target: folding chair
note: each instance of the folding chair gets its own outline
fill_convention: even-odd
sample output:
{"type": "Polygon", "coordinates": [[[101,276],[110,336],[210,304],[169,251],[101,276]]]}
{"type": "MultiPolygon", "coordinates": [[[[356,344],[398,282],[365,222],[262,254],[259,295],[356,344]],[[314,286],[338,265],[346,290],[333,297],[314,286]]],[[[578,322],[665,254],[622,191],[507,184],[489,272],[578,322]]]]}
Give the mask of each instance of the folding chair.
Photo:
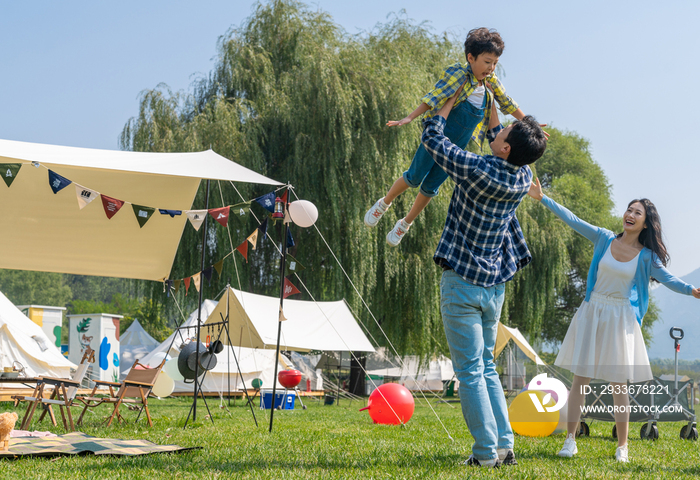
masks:
{"type": "Polygon", "coordinates": [[[86,375],[90,363],[94,363],[94,351],[88,346],[85,351],[79,365],[71,379],[48,377],[43,376],[37,378],[37,384],[31,396],[13,396],[16,408],[22,400],[29,402],[20,428],[24,430],[28,429],[37,406],[41,404],[44,410],[39,419],[40,423],[43,419],[48,412],[54,426],[58,425],[51,405],[58,405],[65,429],[69,429],[66,420],[67,415],[71,431],[74,431],[74,425],[70,409],[76,396],[78,389],[86,375]],[[49,398],[44,398],[46,386],[54,388],[49,398]],[[63,410],[64,406],[66,410],[66,416],[63,410]]]}
{"type": "Polygon", "coordinates": [[[93,408],[102,404],[115,404],[112,414],[107,422],[107,426],[110,426],[115,416],[121,424],[123,418],[118,409],[122,403],[133,404],[141,404],[142,406],[136,421],[140,418],[141,412],[145,410],[149,425],[153,426],[147,402],[148,397],[166,360],[165,358],[156,368],[149,368],[136,360],[126,377],[121,383],[105,381],[95,381],[95,385],[90,395],[85,397],[77,397],[76,400],[84,403],[84,408],[76,424],[80,425],[88,408],[93,408]],[[95,396],[100,393],[96,390],[101,386],[107,386],[109,390],[109,395],[101,397],[95,396]]]}

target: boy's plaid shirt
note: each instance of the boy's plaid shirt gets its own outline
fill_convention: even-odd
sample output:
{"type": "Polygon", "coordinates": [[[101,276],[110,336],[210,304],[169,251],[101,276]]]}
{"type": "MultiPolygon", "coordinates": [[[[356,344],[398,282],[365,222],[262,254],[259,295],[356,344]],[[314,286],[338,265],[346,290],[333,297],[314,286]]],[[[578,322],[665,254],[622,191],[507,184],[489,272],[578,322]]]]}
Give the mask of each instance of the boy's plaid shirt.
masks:
{"type": "MultiPolygon", "coordinates": [[[[451,143],[443,133],[446,120],[440,116],[435,116],[428,120],[422,138],[423,146],[456,183],[450,204],[444,229],[434,257],[436,263],[441,264],[443,258],[461,276],[469,283],[484,287],[500,284],[512,279],[516,272],[528,264],[532,258],[515,214],[516,208],[527,194],[533,177],[532,172],[528,166],[518,167],[496,156],[480,156],[463,150],[451,143]]],[[[488,131],[489,140],[493,140],[503,126],[488,131]]]]}
{"type": "MultiPolygon", "coordinates": [[[[447,68],[432,90],[420,100],[432,108],[424,115],[424,126],[425,121],[435,116],[449,98],[455,93],[459,86],[467,82],[455,105],[467,100],[467,97],[471,95],[478,86],[478,82],[473,73],[469,64],[455,63],[447,68]]],[[[488,88],[485,89],[486,99],[483,121],[479,123],[472,134],[472,138],[478,145],[482,145],[488,129],[491,112],[492,95],[494,96],[502,112],[507,115],[516,111],[520,107],[513,99],[506,95],[505,89],[494,73],[485,78],[484,82],[489,83],[493,91],[493,95],[488,88]]]]}

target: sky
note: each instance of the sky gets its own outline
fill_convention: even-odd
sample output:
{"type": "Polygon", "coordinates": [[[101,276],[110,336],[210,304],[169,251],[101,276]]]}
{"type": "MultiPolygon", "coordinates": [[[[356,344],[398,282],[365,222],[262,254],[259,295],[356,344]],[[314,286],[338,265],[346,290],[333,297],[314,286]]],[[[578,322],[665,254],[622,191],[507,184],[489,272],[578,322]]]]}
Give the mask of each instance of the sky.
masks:
{"type": "MultiPolygon", "coordinates": [[[[498,29],[507,45],[500,61],[505,70],[503,85],[525,112],[560,129],[574,132],[590,141],[592,154],[611,182],[617,214],[621,215],[632,198],[648,197],[657,205],[672,260],[669,269],[680,277],[700,268],[700,252],[694,239],[700,238],[700,224],[696,207],[700,175],[694,119],[700,100],[694,90],[700,83],[700,39],[695,30],[700,14],[700,2],[670,0],[663,3],[644,1],[505,1],[494,3],[468,1],[437,3],[428,8],[423,0],[356,0],[349,2],[318,0],[308,6],[325,11],[350,34],[361,34],[399,13],[418,22],[426,22],[436,34],[447,32],[462,42],[468,29],[484,26],[498,29]]],[[[0,2],[0,139],[118,150],[118,137],[125,123],[137,113],[140,93],[164,83],[173,91],[191,91],[192,81],[209,72],[215,63],[217,39],[250,16],[256,2],[213,0],[186,1],[168,0],[105,2],[39,0],[32,2],[0,2]]]]}

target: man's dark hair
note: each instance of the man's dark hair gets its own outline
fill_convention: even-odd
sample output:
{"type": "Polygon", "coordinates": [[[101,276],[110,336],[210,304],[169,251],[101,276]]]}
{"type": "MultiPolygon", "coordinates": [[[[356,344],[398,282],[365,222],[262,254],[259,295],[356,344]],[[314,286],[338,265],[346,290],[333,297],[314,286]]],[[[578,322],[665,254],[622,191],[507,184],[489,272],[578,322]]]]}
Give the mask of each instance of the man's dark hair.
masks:
{"type": "Polygon", "coordinates": [[[470,30],[464,44],[465,57],[470,53],[474,58],[483,53],[491,53],[499,57],[501,56],[504,49],[504,43],[499,33],[494,29],[490,29],[483,27],[470,30]]]}
{"type": "Polygon", "coordinates": [[[534,117],[528,115],[521,120],[514,123],[505,140],[510,146],[510,152],[507,159],[509,163],[519,166],[529,165],[533,163],[543,155],[547,145],[546,137],[542,129],[534,117]]]}

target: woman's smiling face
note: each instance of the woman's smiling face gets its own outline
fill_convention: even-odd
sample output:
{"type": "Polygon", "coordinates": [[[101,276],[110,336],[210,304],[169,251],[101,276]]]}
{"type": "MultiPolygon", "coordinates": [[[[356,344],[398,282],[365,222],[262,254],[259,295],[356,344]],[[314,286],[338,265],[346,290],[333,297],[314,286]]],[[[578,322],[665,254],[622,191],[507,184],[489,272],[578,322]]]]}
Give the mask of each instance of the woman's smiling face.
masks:
{"type": "Polygon", "coordinates": [[[640,233],[646,226],[646,212],[644,207],[640,202],[636,202],[629,205],[627,210],[623,215],[623,227],[625,232],[633,234],[636,233],[640,233]]]}

